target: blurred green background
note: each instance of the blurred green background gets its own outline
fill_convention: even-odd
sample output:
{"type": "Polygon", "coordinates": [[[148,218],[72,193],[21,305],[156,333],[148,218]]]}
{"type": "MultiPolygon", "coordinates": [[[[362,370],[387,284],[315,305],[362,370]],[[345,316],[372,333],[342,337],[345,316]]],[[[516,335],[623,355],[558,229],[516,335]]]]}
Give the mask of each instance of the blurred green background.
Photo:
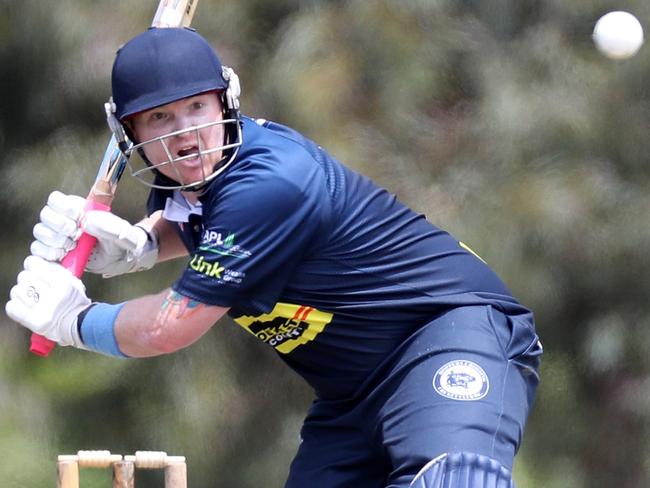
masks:
{"type": "MultiPolygon", "coordinates": [[[[200,0],[194,26],[214,44],[224,61],[241,76],[243,112],[294,126],[477,250],[535,312],[545,351],[540,391],[514,471],[519,488],[650,487],[650,226],[650,139],[650,46],[625,62],[608,60],[595,51],[590,36],[596,20],[608,10],[629,10],[650,28],[650,4],[644,0],[320,0],[200,0]]],[[[311,393],[298,377],[284,367],[271,351],[226,319],[190,349],[160,359],[120,361],[62,347],[45,360],[27,354],[28,334],[2,314],[0,329],[0,481],[3,488],[55,486],[55,455],[85,449],[105,449],[124,454],[147,448],[187,456],[191,488],[282,486],[311,393]]],[[[6,298],[31,242],[31,230],[49,191],[86,194],[108,137],[102,107],[109,94],[110,67],[116,48],[150,23],[156,0],[0,0],[0,162],[1,294],[6,298]]],[[[115,302],[158,290],[172,282],[184,263],[170,263],[154,271],[106,280],[85,278],[92,299],[115,302]]],[[[143,217],[147,189],[125,176],[115,203],[116,213],[133,220],[143,217]]],[[[110,486],[108,472],[82,472],[87,487],[110,486]]],[[[161,486],[159,476],[141,475],[139,486],[161,486]]]]}

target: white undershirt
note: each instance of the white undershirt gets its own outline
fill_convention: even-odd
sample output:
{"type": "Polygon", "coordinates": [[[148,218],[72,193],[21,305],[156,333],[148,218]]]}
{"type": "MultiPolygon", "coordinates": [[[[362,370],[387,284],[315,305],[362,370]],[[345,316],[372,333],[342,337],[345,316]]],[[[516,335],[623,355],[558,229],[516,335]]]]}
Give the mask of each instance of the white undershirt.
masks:
{"type": "Polygon", "coordinates": [[[174,222],[188,222],[190,214],[202,215],[202,206],[200,201],[195,204],[193,204],[186,199],[179,190],[174,190],[172,197],[166,199],[165,207],[163,211],[163,219],[174,222]]]}

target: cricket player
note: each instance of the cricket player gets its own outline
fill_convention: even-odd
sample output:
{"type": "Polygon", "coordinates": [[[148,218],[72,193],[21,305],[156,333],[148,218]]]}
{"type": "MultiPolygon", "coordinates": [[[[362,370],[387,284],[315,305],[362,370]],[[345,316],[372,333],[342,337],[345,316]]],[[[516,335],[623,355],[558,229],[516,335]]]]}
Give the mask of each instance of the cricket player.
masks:
{"type": "Polygon", "coordinates": [[[518,302],[487,264],[462,243],[398,201],[393,195],[337,161],[318,145],[283,124],[240,116],[238,77],[223,65],[207,41],[190,28],[152,28],[132,39],[118,51],[112,71],[112,92],[115,114],[144,163],[134,174],[150,186],[147,218],[134,225],[107,211],[83,211],[83,198],[52,192],[34,230],[35,240],[5,309],[10,317],[31,330],[59,343],[122,358],[145,357],[172,353],[195,342],[225,314],[269,346],[313,387],[316,397],[302,426],[301,441],[286,483],[287,487],[357,488],[408,487],[487,488],[513,487],[511,469],[536,392],[541,348],[530,311],[518,302]],[[184,257],[188,264],[176,281],[160,293],[115,304],[90,302],[82,282],[57,263],[74,245],[82,229],[99,240],[86,269],[107,276],[148,269],[163,260],[184,257]]]}

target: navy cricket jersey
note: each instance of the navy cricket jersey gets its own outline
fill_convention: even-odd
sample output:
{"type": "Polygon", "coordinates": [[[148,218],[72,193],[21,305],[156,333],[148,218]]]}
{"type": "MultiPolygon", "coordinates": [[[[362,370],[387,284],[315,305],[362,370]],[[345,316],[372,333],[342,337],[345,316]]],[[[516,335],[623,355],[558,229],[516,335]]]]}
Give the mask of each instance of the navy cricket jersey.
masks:
{"type": "MultiPolygon", "coordinates": [[[[230,307],[230,314],[239,325],[277,350],[281,357],[313,386],[321,398],[345,398],[350,396],[376,366],[417,329],[447,309],[463,305],[491,304],[507,313],[527,313],[492,270],[466,246],[399,202],[396,197],[361,175],[342,165],[318,145],[291,129],[272,122],[259,122],[243,117],[243,143],[236,158],[227,171],[212,182],[200,199],[201,209],[177,226],[190,252],[189,264],[172,288],[180,294],[206,304],[230,307]]],[[[149,211],[184,204],[169,191],[154,190],[149,199],[149,211]]]]}

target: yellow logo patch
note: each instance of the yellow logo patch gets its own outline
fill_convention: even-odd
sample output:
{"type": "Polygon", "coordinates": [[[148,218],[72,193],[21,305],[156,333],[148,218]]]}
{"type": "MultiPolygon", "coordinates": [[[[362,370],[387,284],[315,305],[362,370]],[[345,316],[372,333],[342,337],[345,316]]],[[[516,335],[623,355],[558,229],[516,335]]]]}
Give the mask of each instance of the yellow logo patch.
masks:
{"type": "Polygon", "coordinates": [[[254,317],[248,316],[239,317],[235,319],[238,324],[264,342],[270,345],[283,354],[288,354],[297,347],[314,340],[332,320],[333,314],[320,311],[311,307],[284,303],[277,303],[270,313],[254,317]]]}

